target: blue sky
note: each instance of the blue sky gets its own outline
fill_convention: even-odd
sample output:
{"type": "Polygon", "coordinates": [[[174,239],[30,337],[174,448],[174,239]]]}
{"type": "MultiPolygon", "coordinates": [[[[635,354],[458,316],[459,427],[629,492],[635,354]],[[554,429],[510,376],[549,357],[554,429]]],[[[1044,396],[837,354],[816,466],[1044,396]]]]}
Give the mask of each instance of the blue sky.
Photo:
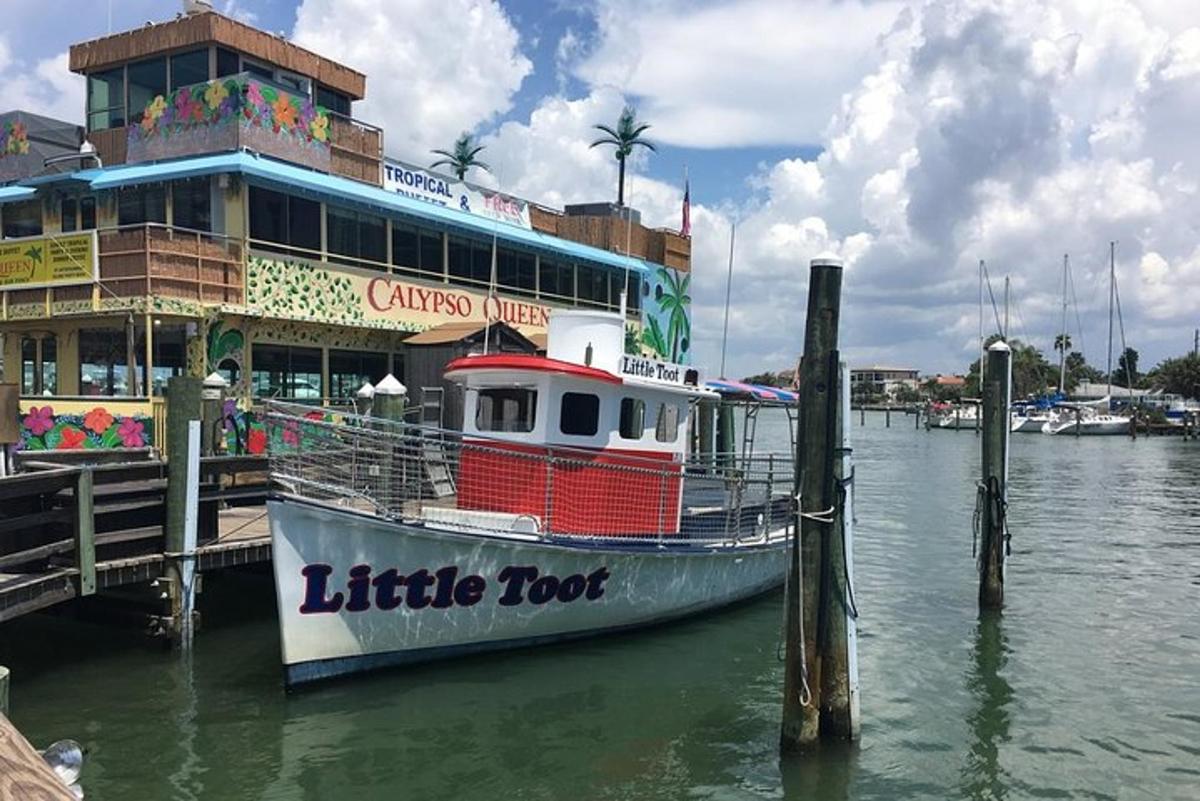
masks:
{"type": "MultiPolygon", "coordinates": [[[[635,104],[659,150],[634,159],[630,197],[650,225],[678,227],[684,165],[692,183],[695,346],[702,361],[718,361],[730,225],[739,225],[729,351],[743,373],[791,367],[798,353],[809,258],[831,251],[846,260],[842,348],[853,364],[894,363],[932,372],[962,371],[974,356],[977,329],[976,264],[984,257],[998,283],[1011,276],[1017,335],[1048,352],[1058,325],[1058,273],[1064,251],[1073,254],[1088,359],[1103,366],[1107,316],[1105,283],[1108,240],[1118,240],[1118,269],[1127,338],[1147,366],[1188,348],[1200,311],[1200,162],[1191,133],[1200,127],[1200,34],[1188,4],[1164,0],[673,0],[587,0],[581,3],[467,0],[216,0],[216,7],[368,73],[368,98],[354,114],[384,127],[388,154],[420,163],[464,129],[480,135],[496,174],[478,179],[551,206],[615,196],[616,166],[608,152],[587,149],[597,122],[613,123],[625,103],[635,104]]],[[[0,0],[0,104],[80,120],[83,84],[64,69],[68,44],[105,33],[107,6],[67,0],[0,0]]],[[[178,5],[160,0],[112,0],[114,30],[173,16],[178,5]]]]}

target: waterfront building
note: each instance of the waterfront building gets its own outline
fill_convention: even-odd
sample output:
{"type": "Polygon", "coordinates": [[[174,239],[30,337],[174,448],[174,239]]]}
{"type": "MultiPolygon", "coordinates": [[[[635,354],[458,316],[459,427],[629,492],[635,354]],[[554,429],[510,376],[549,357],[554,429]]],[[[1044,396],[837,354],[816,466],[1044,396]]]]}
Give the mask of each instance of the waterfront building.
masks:
{"type": "Polygon", "coordinates": [[[674,294],[685,295],[691,240],[673,231],[646,228],[634,211],[602,203],[556,210],[385,157],[385,130],[354,118],[354,104],[366,95],[365,74],[208,9],[161,22],[71,46],[69,68],[87,79],[82,127],[21,113],[0,117],[0,320],[5,381],[20,384],[23,417],[39,412],[23,433],[26,447],[63,447],[63,426],[86,434],[81,447],[108,446],[119,438],[83,425],[83,415],[97,407],[118,416],[151,416],[170,375],[222,373],[242,409],[267,396],[317,402],[345,401],[366,381],[420,374],[422,385],[409,387],[415,403],[441,367],[409,363],[447,350],[405,344],[413,334],[454,325],[432,340],[479,342],[478,329],[499,321],[512,329],[502,346],[536,348],[554,307],[618,309],[625,289],[629,347],[689,362],[690,320],[674,294]]]}
{"type": "Polygon", "coordinates": [[[915,390],[918,386],[918,370],[904,367],[873,366],[850,369],[851,393],[882,393],[892,397],[901,386],[915,390]]]}

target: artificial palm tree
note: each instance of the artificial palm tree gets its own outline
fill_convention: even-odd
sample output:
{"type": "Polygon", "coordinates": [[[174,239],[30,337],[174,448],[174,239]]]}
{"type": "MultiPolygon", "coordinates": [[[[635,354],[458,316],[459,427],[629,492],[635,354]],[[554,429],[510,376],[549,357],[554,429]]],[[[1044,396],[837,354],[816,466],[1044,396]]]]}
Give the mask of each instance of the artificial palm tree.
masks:
{"type": "Polygon", "coordinates": [[[621,114],[615,129],[604,125],[595,125],[594,128],[603,132],[606,136],[591,143],[592,148],[602,145],[612,145],[615,149],[615,157],[619,163],[618,206],[623,206],[625,166],[627,158],[635,146],[644,147],[653,152],[657,150],[653,144],[640,137],[651,125],[637,122],[635,110],[627,105],[621,114]]]}
{"type": "Polygon", "coordinates": [[[430,165],[432,169],[441,166],[449,166],[451,171],[455,173],[459,180],[464,180],[468,169],[475,167],[491,173],[489,165],[477,159],[478,154],[487,146],[476,144],[472,136],[464,131],[456,140],[451,151],[435,149],[430,152],[444,157],[430,165]]]}

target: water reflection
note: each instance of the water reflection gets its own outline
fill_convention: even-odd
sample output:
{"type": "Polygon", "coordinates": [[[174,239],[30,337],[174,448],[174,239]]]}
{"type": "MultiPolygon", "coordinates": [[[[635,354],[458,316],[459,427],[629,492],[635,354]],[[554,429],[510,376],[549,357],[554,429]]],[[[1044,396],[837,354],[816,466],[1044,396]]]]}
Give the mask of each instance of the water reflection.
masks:
{"type": "Polygon", "coordinates": [[[848,742],[822,742],[814,753],[782,756],[780,760],[780,769],[784,799],[803,801],[844,801],[849,798],[859,752],[858,745],[848,742]]]}
{"type": "Polygon", "coordinates": [[[1001,615],[997,612],[985,612],[980,615],[976,629],[972,664],[967,674],[967,687],[976,704],[966,718],[972,735],[961,776],[964,797],[990,801],[1006,798],[1007,793],[1007,776],[999,761],[1000,746],[1009,740],[1010,719],[1009,706],[1013,698],[1012,688],[1001,673],[1007,664],[1008,648],[1001,615]]]}

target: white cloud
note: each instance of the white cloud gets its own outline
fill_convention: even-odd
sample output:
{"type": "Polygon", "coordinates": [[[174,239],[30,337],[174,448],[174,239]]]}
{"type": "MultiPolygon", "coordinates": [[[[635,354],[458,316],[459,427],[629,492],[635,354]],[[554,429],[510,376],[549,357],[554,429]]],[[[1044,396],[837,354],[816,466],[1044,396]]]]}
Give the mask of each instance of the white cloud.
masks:
{"type": "Polygon", "coordinates": [[[420,163],[428,159],[430,148],[447,148],[461,131],[472,131],[510,109],[512,97],[532,68],[531,62],[519,51],[519,33],[495,0],[303,0],[297,10],[293,41],[368,74],[367,100],[356,106],[356,116],[385,128],[385,146],[390,154],[420,163]]]}
{"type": "Polygon", "coordinates": [[[68,53],[64,51],[50,58],[41,59],[30,65],[16,59],[6,36],[0,33],[0,110],[22,110],[58,119],[83,124],[85,87],[83,78],[68,71],[68,53]]]}

